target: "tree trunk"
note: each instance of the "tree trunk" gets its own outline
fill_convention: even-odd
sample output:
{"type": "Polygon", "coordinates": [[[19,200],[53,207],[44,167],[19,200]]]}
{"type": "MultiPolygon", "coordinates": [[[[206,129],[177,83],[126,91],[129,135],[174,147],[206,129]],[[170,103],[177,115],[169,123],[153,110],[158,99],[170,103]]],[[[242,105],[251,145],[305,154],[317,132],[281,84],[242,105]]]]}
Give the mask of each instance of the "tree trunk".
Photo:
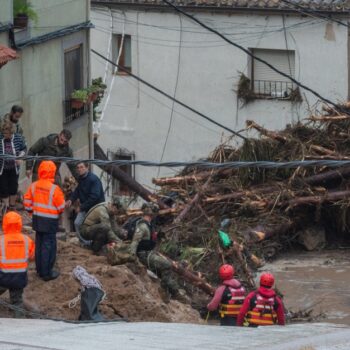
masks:
{"type": "Polygon", "coordinates": [[[180,275],[184,279],[190,283],[201,289],[205,292],[210,295],[214,295],[215,289],[198,274],[191,271],[183,267],[177,262],[174,261],[162,254],[158,252],[156,253],[166,259],[171,263],[173,271],[180,275]]]}
{"type": "Polygon", "coordinates": [[[344,178],[345,179],[350,177],[350,167],[343,167],[345,168],[340,168],[336,170],[331,170],[324,173],[319,174],[308,177],[303,179],[304,182],[309,185],[319,185],[328,183],[332,181],[340,180],[344,178]]]}
{"type": "Polygon", "coordinates": [[[205,171],[194,174],[189,175],[172,177],[158,178],[154,178],[152,179],[152,183],[159,186],[173,185],[182,184],[187,183],[185,184],[190,184],[201,181],[206,180],[209,176],[214,175],[212,176],[224,177],[229,175],[232,173],[232,169],[222,169],[217,171],[213,174],[213,172],[211,171],[205,171]]]}
{"type": "Polygon", "coordinates": [[[201,189],[201,191],[198,191],[194,197],[191,200],[184,208],[179,215],[175,218],[174,223],[177,224],[182,221],[184,220],[184,219],[195,205],[199,202],[203,192],[205,192],[209,185],[211,180],[211,175],[207,180],[206,182],[201,189]]]}
{"type": "Polygon", "coordinates": [[[335,115],[331,116],[329,115],[327,116],[310,116],[309,118],[305,118],[312,121],[328,122],[331,121],[339,121],[346,120],[350,119],[350,116],[348,115],[335,115]]]}
{"type": "Polygon", "coordinates": [[[246,123],[248,129],[253,128],[260,132],[263,135],[270,138],[280,142],[284,144],[287,140],[288,139],[284,136],[283,136],[276,132],[268,130],[259,125],[253,121],[249,120],[247,120],[246,123]]]}
{"type": "MultiPolygon", "coordinates": [[[[105,171],[113,177],[119,181],[127,185],[130,189],[132,191],[136,193],[141,197],[148,202],[157,202],[161,209],[166,209],[167,207],[161,200],[159,197],[153,194],[136,181],[117,166],[113,165],[98,165],[101,169],[105,171]]],[[[95,140],[94,145],[94,149],[95,159],[104,160],[108,160],[107,156],[95,140]]]]}

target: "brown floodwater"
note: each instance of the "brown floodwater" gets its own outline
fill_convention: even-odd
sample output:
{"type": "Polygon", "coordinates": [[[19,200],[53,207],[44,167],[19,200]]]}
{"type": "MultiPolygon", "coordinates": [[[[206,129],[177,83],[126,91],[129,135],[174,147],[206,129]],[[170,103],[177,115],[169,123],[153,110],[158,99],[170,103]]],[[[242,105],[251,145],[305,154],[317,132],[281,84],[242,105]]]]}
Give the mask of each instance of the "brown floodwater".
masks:
{"type": "Polygon", "coordinates": [[[284,302],[287,308],[296,311],[310,308],[314,309],[312,315],[317,315],[324,314],[322,321],[350,325],[350,249],[339,249],[337,250],[326,250],[318,252],[302,252],[288,253],[271,263],[266,264],[261,270],[274,272],[276,279],[276,286],[284,295],[284,302]]]}

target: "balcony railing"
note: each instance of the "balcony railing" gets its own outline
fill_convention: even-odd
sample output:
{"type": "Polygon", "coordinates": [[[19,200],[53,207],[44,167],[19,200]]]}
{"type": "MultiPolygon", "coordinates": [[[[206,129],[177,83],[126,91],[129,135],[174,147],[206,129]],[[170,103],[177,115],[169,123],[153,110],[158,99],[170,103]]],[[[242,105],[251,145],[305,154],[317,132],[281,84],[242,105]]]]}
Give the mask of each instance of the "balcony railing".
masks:
{"type": "Polygon", "coordinates": [[[253,80],[253,90],[256,96],[262,98],[288,99],[291,93],[296,87],[292,82],[280,81],[273,81],[257,80],[253,80]]]}
{"type": "Polygon", "coordinates": [[[71,100],[65,100],[64,102],[63,100],[64,108],[64,118],[63,123],[65,124],[70,122],[88,113],[90,109],[90,104],[84,104],[82,108],[78,109],[72,107],[71,100]]]}

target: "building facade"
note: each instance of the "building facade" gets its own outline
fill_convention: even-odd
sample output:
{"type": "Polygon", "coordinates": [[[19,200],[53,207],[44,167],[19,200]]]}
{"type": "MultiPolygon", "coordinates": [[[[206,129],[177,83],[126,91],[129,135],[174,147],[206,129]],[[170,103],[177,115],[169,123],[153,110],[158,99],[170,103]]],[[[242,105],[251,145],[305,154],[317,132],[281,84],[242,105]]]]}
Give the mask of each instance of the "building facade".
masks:
{"type": "MultiPolygon", "coordinates": [[[[172,96],[230,128],[237,131],[244,129],[247,121],[251,119],[269,129],[278,129],[307,117],[319,99],[304,89],[300,89],[287,78],[277,73],[238,48],[234,47],[188,18],[180,15],[161,1],[92,0],[91,18],[94,25],[91,36],[92,48],[172,96]]],[[[347,26],[319,18],[318,14],[330,16],[347,23],[347,9],[345,3],[339,2],[333,6],[332,2],[303,2],[304,6],[316,12],[311,16],[280,1],[216,1],[174,1],[183,9],[262,59],[311,88],[321,95],[336,102],[346,100],[349,95],[349,34],[347,26]]],[[[168,99],[119,70],[98,56],[92,55],[92,75],[104,77],[108,87],[98,124],[100,145],[110,152],[111,158],[117,158],[158,161],[188,161],[206,157],[229,133],[168,99]]],[[[127,169],[142,183],[150,186],[152,177],[173,175],[175,169],[141,168],[127,169]]]]}
{"type": "Polygon", "coordinates": [[[13,28],[14,18],[14,0],[0,0],[0,44],[14,48],[17,52],[19,58],[10,62],[0,69],[0,115],[8,113],[12,105],[19,104],[25,109],[21,121],[28,146],[32,144],[40,137],[59,132],[64,128],[69,129],[73,136],[70,143],[76,157],[91,157],[92,143],[92,136],[91,132],[92,118],[88,107],[78,110],[72,109],[70,102],[70,95],[73,90],[87,87],[91,79],[90,74],[90,4],[88,0],[67,1],[63,0],[31,0],[32,10],[37,14],[35,20],[29,20],[28,24],[21,28],[13,28]]]}

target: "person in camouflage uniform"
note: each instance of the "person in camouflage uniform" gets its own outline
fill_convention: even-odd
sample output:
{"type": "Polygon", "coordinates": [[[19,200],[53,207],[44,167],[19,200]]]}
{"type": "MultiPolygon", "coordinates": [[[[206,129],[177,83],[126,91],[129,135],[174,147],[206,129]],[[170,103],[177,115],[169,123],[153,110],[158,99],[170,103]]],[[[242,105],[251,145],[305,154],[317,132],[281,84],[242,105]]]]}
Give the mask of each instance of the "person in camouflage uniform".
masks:
{"type": "Polygon", "coordinates": [[[10,113],[5,114],[0,120],[0,127],[2,127],[2,124],[8,122],[6,121],[10,121],[13,125],[14,129],[14,133],[18,133],[19,134],[23,137],[23,130],[19,122],[20,118],[21,118],[23,113],[23,109],[22,107],[18,105],[14,105],[11,109],[10,113]]]}
{"type": "MultiPolygon", "coordinates": [[[[45,137],[41,138],[31,146],[27,154],[27,155],[32,156],[38,155],[39,156],[47,156],[66,157],[73,158],[73,151],[69,146],[69,142],[72,136],[71,132],[67,129],[63,129],[59,134],[51,134],[45,137]]],[[[26,171],[27,177],[32,176],[32,182],[36,181],[38,174],[38,169],[40,162],[31,160],[26,161],[26,171]]],[[[60,162],[54,162],[57,168],[55,178],[55,183],[59,185],[61,182],[59,171],[61,164],[60,162]]],[[[66,163],[73,176],[77,178],[78,176],[76,172],[76,163],[66,163]]]]}
{"type": "Polygon", "coordinates": [[[142,208],[143,213],[143,217],[138,221],[132,241],[129,248],[131,255],[137,256],[140,262],[161,278],[161,286],[169,292],[172,297],[184,302],[188,302],[189,301],[185,298],[186,294],[184,290],[180,289],[176,279],[172,272],[172,265],[168,260],[153,250],[155,247],[155,239],[152,235],[151,221],[155,213],[152,207],[145,203],[142,208]]]}
{"type": "Polygon", "coordinates": [[[91,248],[95,253],[99,252],[104,245],[111,243],[118,242],[126,238],[126,231],[117,225],[115,218],[116,215],[121,211],[122,207],[118,200],[115,200],[111,203],[100,203],[91,208],[88,212],[80,228],[80,240],[87,244],[87,241],[91,241],[91,248]]]}

